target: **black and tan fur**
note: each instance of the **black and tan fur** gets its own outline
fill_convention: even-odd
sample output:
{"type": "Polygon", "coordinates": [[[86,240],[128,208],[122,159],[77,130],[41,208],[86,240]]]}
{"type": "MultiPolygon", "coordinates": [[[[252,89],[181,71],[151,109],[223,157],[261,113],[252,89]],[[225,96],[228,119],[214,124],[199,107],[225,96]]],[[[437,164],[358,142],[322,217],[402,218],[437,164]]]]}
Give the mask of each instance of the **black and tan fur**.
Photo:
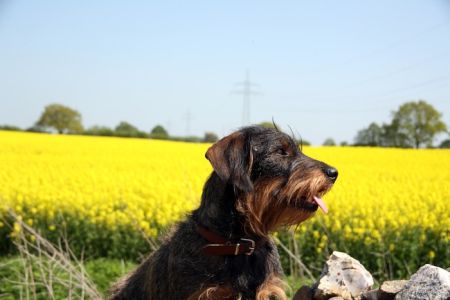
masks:
{"type": "Polygon", "coordinates": [[[176,226],[159,249],[150,255],[137,269],[117,283],[112,289],[110,299],[158,300],[163,299],[177,300],[196,299],[286,299],[282,277],[282,271],[276,246],[268,234],[282,226],[287,226],[301,223],[313,215],[318,207],[311,197],[325,194],[332,186],[337,176],[337,171],[326,164],[304,155],[291,137],[277,130],[253,126],[244,128],[222,139],[209,148],[206,154],[214,169],[204,187],[200,206],[176,226]],[[208,242],[195,230],[198,224],[231,240],[237,240],[243,237],[252,239],[258,242],[258,246],[252,255],[237,255],[211,256],[203,254],[202,249],[208,242]]]}

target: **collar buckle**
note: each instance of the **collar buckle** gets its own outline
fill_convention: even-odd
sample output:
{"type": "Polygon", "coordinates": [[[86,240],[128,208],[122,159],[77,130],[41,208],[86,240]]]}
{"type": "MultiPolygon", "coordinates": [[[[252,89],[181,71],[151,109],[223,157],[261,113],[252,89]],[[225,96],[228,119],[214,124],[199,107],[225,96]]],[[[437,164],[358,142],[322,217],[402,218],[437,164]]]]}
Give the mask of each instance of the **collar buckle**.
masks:
{"type": "MultiPolygon", "coordinates": [[[[248,246],[248,251],[243,254],[250,256],[248,255],[252,255],[255,249],[255,246],[256,244],[254,240],[250,239],[241,238],[240,240],[245,242],[249,242],[250,244],[249,248],[248,246]]],[[[241,244],[237,244],[237,246],[238,246],[241,244]]],[[[238,247],[236,249],[237,251],[238,249],[238,247]]],[[[235,255],[237,255],[236,253],[235,255]]]]}

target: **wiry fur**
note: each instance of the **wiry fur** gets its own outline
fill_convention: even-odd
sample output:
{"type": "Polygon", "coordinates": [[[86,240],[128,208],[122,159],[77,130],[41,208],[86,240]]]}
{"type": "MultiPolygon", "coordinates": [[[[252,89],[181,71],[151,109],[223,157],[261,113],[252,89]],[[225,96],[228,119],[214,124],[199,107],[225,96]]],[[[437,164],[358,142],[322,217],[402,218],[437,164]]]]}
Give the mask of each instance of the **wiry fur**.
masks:
{"type": "Polygon", "coordinates": [[[331,186],[326,178],[320,174],[322,171],[313,170],[305,175],[297,171],[293,172],[287,183],[282,178],[274,179],[266,179],[258,181],[255,185],[255,192],[247,195],[242,199],[238,199],[237,206],[238,211],[246,215],[246,232],[254,232],[261,236],[266,236],[271,232],[280,227],[298,224],[310,218],[313,214],[309,211],[294,208],[299,206],[303,195],[306,199],[310,199],[315,195],[323,195],[331,186]]]}
{"type": "Polygon", "coordinates": [[[185,221],[181,222],[163,244],[133,272],[121,280],[112,288],[110,299],[156,300],[161,299],[181,300],[190,299],[234,299],[250,300],[286,299],[282,277],[282,271],[276,246],[268,233],[282,226],[297,224],[312,216],[318,207],[310,199],[315,195],[322,195],[330,189],[335,179],[331,179],[326,174],[329,166],[305,156],[291,138],[275,129],[266,129],[258,127],[247,127],[226,137],[215,144],[209,149],[206,155],[215,169],[204,186],[200,207],[191,213],[185,221]],[[202,247],[208,243],[195,229],[198,224],[232,241],[236,241],[243,237],[255,240],[259,245],[252,255],[240,255],[208,256],[202,253],[202,247]]]}

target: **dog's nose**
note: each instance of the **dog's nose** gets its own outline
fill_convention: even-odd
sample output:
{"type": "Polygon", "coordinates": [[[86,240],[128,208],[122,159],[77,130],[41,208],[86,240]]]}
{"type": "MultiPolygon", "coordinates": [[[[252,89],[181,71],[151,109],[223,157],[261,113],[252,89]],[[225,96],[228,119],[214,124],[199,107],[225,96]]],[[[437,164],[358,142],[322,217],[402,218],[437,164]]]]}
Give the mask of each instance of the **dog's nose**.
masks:
{"type": "Polygon", "coordinates": [[[334,182],[335,182],[338,176],[338,172],[337,169],[336,169],[332,167],[328,167],[325,172],[328,177],[334,182]]]}

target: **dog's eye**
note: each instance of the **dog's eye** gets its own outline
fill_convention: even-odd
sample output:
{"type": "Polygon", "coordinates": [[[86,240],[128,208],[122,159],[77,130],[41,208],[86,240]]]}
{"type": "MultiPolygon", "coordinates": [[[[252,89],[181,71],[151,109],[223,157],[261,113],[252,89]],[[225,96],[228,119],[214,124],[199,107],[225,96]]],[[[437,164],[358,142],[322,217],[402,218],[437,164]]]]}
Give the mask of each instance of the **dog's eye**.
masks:
{"type": "Polygon", "coordinates": [[[288,154],[288,152],[283,148],[279,148],[278,150],[277,148],[277,153],[283,156],[287,156],[288,154]]]}

